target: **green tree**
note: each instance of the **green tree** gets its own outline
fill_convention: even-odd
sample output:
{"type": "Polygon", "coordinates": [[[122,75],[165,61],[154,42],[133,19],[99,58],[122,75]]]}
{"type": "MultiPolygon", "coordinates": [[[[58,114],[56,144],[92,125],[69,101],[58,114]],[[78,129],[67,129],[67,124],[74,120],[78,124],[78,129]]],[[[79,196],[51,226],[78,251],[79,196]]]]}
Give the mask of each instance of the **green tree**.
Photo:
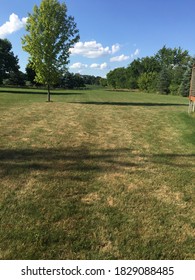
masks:
{"type": "Polygon", "coordinates": [[[153,56],[149,57],[148,56],[143,58],[140,61],[140,73],[143,72],[141,73],[145,72],[143,73],[159,72],[161,70],[160,65],[157,59],[153,56]]]}
{"type": "Polygon", "coordinates": [[[107,77],[108,85],[112,86],[114,88],[126,88],[127,86],[127,82],[126,69],[122,67],[121,68],[117,68],[111,71],[107,74],[107,77]]]}
{"type": "Polygon", "coordinates": [[[74,88],[80,88],[85,87],[84,80],[82,77],[83,76],[78,73],[75,74],[73,74],[73,80],[74,88]]]}
{"type": "Polygon", "coordinates": [[[117,71],[113,70],[111,71],[107,74],[107,79],[108,85],[114,88],[116,88],[116,77],[115,72],[117,71]]]}
{"type": "Polygon", "coordinates": [[[18,70],[19,71],[12,71],[10,72],[8,77],[7,78],[3,80],[3,84],[5,85],[16,86],[24,86],[26,81],[26,75],[22,72],[18,70]]]}
{"type": "Polygon", "coordinates": [[[178,92],[179,90],[179,94],[185,97],[189,96],[190,90],[190,84],[191,78],[192,68],[190,67],[188,67],[185,72],[182,79],[180,86],[178,92]]]}
{"type": "Polygon", "coordinates": [[[171,72],[165,67],[164,66],[158,76],[157,81],[157,91],[162,94],[169,94],[170,90],[171,76],[171,72]]]}
{"type": "Polygon", "coordinates": [[[147,91],[155,91],[156,89],[157,77],[157,73],[155,72],[148,72],[143,73],[139,76],[138,81],[138,85],[140,90],[147,91]]]}
{"type": "Polygon", "coordinates": [[[171,82],[169,87],[170,91],[171,94],[175,95],[179,95],[179,88],[181,84],[182,79],[186,69],[184,67],[177,65],[179,66],[175,66],[172,70],[171,77],[171,82]]]}
{"type": "Polygon", "coordinates": [[[29,62],[26,67],[26,69],[25,67],[27,80],[30,84],[34,85],[35,83],[36,85],[35,78],[36,74],[35,71],[32,66],[30,62],[29,62]]]}
{"type": "Polygon", "coordinates": [[[126,69],[122,67],[114,70],[115,71],[116,79],[116,87],[119,88],[127,88],[127,84],[126,69]]]}
{"type": "Polygon", "coordinates": [[[143,65],[142,67],[141,61],[140,59],[136,59],[128,66],[126,70],[127,82],[127,88],[135,89],[138,88],[138,79],[140,75],[144,72],[143,69],[143,65]]]}
{"type": "Polygon", "coordinates": [[[176,95],[179,94],[180,90],[179,90],[183,76],[191,60],[191,58],[187,50],[183,50],[180,48],[181,47],[172,49],[173,48],[167,48],[165,45],[163,48],[159,50],[155,57],[161,67],[161,70],[159,74],[158,84],[157,89],[159,92],[168,94],[169,93],[176,95]]]}
{"type": "Polygon", "coordinates": [[[62,88],[69,89],[80,88],[85,87],[84,79],[83,79],[82,75],[81,75],[77,73],[76,74],[72,73],[71,73],[67,71],[60,80],[58,86],[62,88]]]}
{"type": "Polygon", "coordinates": [[[159,92],[163,94],[177,94],[180,92],[179,90],[184,73],[191,63],[192,57],[188,53],[188,51],[184,51],[180,48],[168,48],[165,46],[161,49],[160,49],[156,55],[149,57],[140,58],[135,60],[126,68],[117,68],[114,70],[109,72],[107,76],[108,80],[108,84],[115,88],[123,87],[134,89],[138,88],[142,90],[147,91],[159,92]]]}
{"type": "Polygon", "coordinates": [[[2,83],[4,79],[9,79],[9,76],[14,74],[15,73],[17,74],[19,70],[18,60],[18,56],[14,56],[14,54],[12,51],[12,46],[11,42],[6,39],[0,39],[0,84],[2,83]]]}
{"type": "Polygon", "coordinates": [[[186,65],[190,59],[190,58],[189,54],[187,50],[184,51],[180,48],[181,47],[172,49],[173,48],[168,48],[165,46],[163,46],[163,48],[159,50],[157,54],[155,56],[156,60],[157,60],[161,67],[161,69],[166,66],[166,67],[171,68],[178,66],[186,65]]]}
{"type": "Polygon", "coordinates": [[[67,7],[65,3],[61,3],[56,0],[42,0],[39,8],[36,4],[31,15],[29,14],[26,27],[28,34],[24,36],[22,40],[23,48],[26,51],[30,54],[30,62],[36,74],[35,78],[36,82],[41,83],[46,85],[48,90],[48,101],[50,101],[50,89],[51,85],[55,85],[59,80],[62,75],[62,73],[66,71],[66,66],[69,62],[70,49],[79,39],[79,33],[73,17],[67,15],[67,7]]]}
{"type": "Polygon", "coordinates": [[[105,78],[101,78],[100,81],[100,85],[104,87],[108,86],[107,85],[107,79],[105,78]]]}
{"type": "Polygon", "coordinates": [[[73,89],[74,87],[74,74],[67,71],[61,78],[59,83],[59,87],[61,87],[67,89],[73,89]]]}

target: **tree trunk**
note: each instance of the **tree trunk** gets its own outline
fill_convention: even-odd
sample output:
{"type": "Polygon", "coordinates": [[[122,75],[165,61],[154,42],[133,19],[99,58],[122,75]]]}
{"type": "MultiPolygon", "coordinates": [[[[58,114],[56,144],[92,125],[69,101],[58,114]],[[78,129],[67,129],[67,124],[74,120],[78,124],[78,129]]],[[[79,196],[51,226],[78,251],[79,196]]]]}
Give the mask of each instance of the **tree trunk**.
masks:
{"type": "Polygon", "coordinates": [[[47,98],[48,96],[47,101],[48,102],[52,101],[50,99],[50,85],[48,83],[47,89],[48,91],[47,98]]]}

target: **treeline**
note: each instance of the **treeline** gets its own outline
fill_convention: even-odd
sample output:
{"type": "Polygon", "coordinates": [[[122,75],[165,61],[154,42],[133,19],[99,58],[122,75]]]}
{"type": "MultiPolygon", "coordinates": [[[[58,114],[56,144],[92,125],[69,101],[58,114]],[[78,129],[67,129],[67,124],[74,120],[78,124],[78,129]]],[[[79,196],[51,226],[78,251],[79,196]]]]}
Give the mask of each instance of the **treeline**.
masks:
{"type": "MultiPolygon", "coordinates": [[[[20,69],[18,57],[13,54],[11,42],[6,39],[0,39],[0,85],[5,86],[26,86],[30,87],[33,86],[41,87],[41,84],[35,82],[35,76],[36,74],[32,67],[30,63],[26,66],[25,73],[23,73],[20,69]]],[[[68,89],[81,88],[87,85],[100,85],[106,82],[102,78],[98,76],[74,74],[67,71],[64,73],[62,75],[55,87],[60,88],[68,89]]]]}
{"type": "Polygon", "coordinates": [[[190,82],[192,65],[194,64],[195,60],[194,58],[190,56],[187,50],[184,51],[180,48],[168,48],[165,46],[158,51],[156,55],[139,59],[134,60],[127,68],[117,68],[107,74],[107,81],[108,85],[114,88],[120,88],[137,89],[148,92],[157,92],[163,94],[169,94],[187,96],[189,95],[190,82]]]}
{"type": "MultiPolygon", "coordinates": [[[[68,89],[72,89],[86,87],[86,85],[99,85],[101,84],[101,80],[102,78],[98,76],[97,77],[92,75],[82,75],[77,73],[75,74],[68,71],[64,72],[66,73],[62,73],[61,78],[60,78],[58,83],[56,83],[55,87],[59,88],[68,89]]],[[[29,63],[26,68],[26,85],[31,86],[41,86],[41,84],[38,84],[35,80],[36,73],[35,72],[32,68],[30,63],[29,63]]]]}
{"type": "MultiPolygon", "coordinates": [[[[135,60],[126,68],[117,68],[107,74],[107,79],[102,78],[89,75],[74,74],[67,71],[61,75],[61,77],[55,87],[67,89],[81,88],[87,85],[93,85],[110,86],[116,89],[128,88],[129,89],[137,89],[149,92],[157,92],[163,94],[169,94],[187,96],[189,95],[190,82],[192,65],[195,63],[195,58],[190,56],[187,50],[183,50],[180,48],[168,48],[165,46],[158,51],[156,55],[135,60]]],[[[11,42],[6,39],[0,39],[0,85],[7,86],[43,86],[35,82],[35,72],[32,68],[30,62],[26,67],[24,74],[20,69],[18,57],[13,54],[11,42]]]]}

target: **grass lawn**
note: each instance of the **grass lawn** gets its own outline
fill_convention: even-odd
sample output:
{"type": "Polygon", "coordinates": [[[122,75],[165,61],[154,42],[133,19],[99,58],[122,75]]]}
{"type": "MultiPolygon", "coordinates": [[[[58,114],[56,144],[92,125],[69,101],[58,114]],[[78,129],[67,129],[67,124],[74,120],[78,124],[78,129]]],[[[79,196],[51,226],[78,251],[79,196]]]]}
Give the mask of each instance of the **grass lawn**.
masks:
{"type": "Polygon", "coordinates": [[[54,102],[46,103],[46,96],[43,91],[5,89],[0,87],[0,259],[195,259],[195,116],[187,114],[188,99],[182,97],[164,96],[140,93],[104,91],[106,90],[57,91],[51,96],[54,102]]]}

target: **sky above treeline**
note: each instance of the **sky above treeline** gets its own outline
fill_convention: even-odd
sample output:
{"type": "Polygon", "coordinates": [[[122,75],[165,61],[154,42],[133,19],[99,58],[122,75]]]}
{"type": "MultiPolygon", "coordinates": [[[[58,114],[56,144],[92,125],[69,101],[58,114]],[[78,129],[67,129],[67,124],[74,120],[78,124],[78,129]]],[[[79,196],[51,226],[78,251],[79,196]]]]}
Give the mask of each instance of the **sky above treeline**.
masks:
{"type": "MultiPolygon", "coordinates": [[[[70,72],[100,76],[105,77],[109,71],[119,67],[126,67],[135,59],[153,55],[165,45],[172,48],[176,47],[180,47],[184,50],[188,50],[191,56],[195,55],[195,34],[194,30],[195,22],[194,12],[195,8],[195,0],[92,0],[67,0],[59,2],[65,2],[68,9],[68,14],[74,16],[78,28],[80,32],[80,40],[71,51],[70,62],[68,66],[70,72]]],[[[11,41],[14,54],[18,56],[21,69],[24,72],[28,59],[28,54],[22,51],[21,38],[25,33],[25,24],[29,13],[32,12],[34,5],[40,5],[41,0],[1,0],[0,17],[0,38],[6,38],[11,41]]]]}

